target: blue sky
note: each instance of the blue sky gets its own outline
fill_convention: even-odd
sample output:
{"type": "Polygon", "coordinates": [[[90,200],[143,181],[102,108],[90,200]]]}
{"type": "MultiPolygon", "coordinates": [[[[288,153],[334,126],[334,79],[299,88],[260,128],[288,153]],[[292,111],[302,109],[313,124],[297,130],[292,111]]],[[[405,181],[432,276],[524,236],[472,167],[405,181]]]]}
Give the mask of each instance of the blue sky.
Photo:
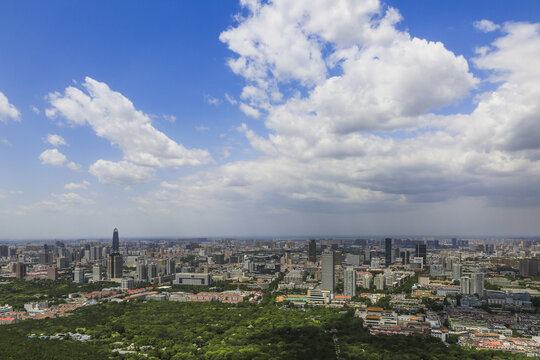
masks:
{"type": "Polygon", "coordinates": [[[540,188],[533,179],[540,173],[540,144],[530,135],[539,130],[537,104],[539,47],[540,4],[536,1],[519,1],[519,6],[506,1],[341,1],[339,7],[329,1],[264,3],[245,1],[92,2],[5,2],[0,12],[0,93],[8,100],[0,108],[0,238],[101,236],[117,226],[128,236],[193,236],[409,234],[537,235],[540,229],[535,219],[540,213],[540,188]],[[65,144],[47,141],[48,135],[59,135],[65,144]],[[78,89],[74,97],[67,88],[78,89]],[[80,107],[85,115],[72,112],[80,107]]]}

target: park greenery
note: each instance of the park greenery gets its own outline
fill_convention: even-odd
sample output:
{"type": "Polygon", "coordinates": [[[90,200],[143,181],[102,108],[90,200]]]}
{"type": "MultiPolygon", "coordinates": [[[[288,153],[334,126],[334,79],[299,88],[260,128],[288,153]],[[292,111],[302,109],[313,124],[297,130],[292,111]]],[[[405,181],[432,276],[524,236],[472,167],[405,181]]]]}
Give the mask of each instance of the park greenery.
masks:
{"type": "Polygon", "coordinates": [[[36,279],[28,281],[23,280],[11,279],[0,284],[0,305],[9,304],[15,309],[22,309],[25,303],[37,301],[43,301],[47,300],[51,304],[59,303],[70,294],[79,292],[86,293],[109,287],[118,286],[118,284],[106,282],[94,283],[75,283],[69,280],[58,280],[56,281],[44,279],[36,279]]]}
{"type": "Polygon", "coordinates": [[[112,302],[81,308],[69,317],[40,320],[26,320],[17,324],[0,326],[0,345],[3,350],[2,358],[7,359],[190,359],[331,359],[336,357],[332,334],[336,332],[342,359],[514,359],[523,358],[515,354],[467,349],[456,345],[446,345],[437,339],[429,337],[371,335],[362,325],[362,320],[353,316],[353,309],[332,309],[321,307],[299,310],[281,310],[269,301],[267,306],[254,304],[188,303],[146,301],[117,303],[112,302]],[[50,335],[73,332],[91,335],[92,341],[59,340],[39,339],[40,335],[50,335]]]}

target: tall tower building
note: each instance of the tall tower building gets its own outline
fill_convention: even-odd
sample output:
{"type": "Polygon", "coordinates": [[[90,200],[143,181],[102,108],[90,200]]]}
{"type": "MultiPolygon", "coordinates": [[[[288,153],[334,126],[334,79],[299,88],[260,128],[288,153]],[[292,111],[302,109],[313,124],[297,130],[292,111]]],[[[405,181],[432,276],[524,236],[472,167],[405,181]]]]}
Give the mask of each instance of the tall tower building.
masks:
{"type": "Polygon", "coordinates": [[[322,268],[322,280],[321,289],[334,293],[335,289],[335,277],[334,256],[333,251],[327,249],[323,251],[321,256],[322,268]]]}
{"type": "Polygon", "coordinates": [[[24,278],[26,275],[26,270],[27,268],[25,263],[19,262],[17,264],[16,262],[15,268],[16,278],[19,279],[24,279],[24,278]]]}
{"type": "Polygon", "coordinates": [[[73,282],[78,282],[76,283],[84,282],[85,277],[84,276],[84,269],[77,266],[74,270],[73,273],[73,282]]]}
{"type": "Polygon", "coordinates": [[[390,238],[386,238],[385,241],[385,263],[387,267],[391,265],[392,263],[392,239],[390,238]]]}
{"type": "Polygon", "coordinates": [[[353,297],[356,296],[356,272],[353,267],[347,267],[344,272],[344,295],[353,297]]]}
{"type": "Polygon", "coordinates": [[[452,266],[452,278],[458,280],[456,279],[460,279],[462,274],[462,267],[460,263],[453,263],[452,266]]]}
{"type": "Polygon", "coordinates": [[[424,244],[417,244],[416,247],[415,257],[422,257],[423,259],[423,266],[427,265],[426,264],[427,254],[426,245],[424,244]]]}
{"type": "Polygon", "coordinates": [[[479,298],[483,298],[484,284],[484,274],[482,273],[474,273],[472,274],[471,283],[471,293],[473,294],[477,294],[479,298]]]}
{"type": "Polygon", "coordinates": [[[114,253],[118,253],[119,251],[119,239],[118,230],[116,227],[113,232],[112,247],[112,252],[114,253]]]}
{"type": "Polygon", "coordinates": [[[377,290],[384,290],[385,288],[385,277],[383,274],[379,274],[375,276],[374,281],[374,285],[377,290]]]}
{"type": "Polygon", "coordinates": [[[107,270],[107,274],[109,279],[118,279],[122,278],[123,274],[123,261],[122,256],[118,253],[113,253],[108,256],[107,270]]]}
{"type": "Polygon", "coordinates": [[[316,262],[317,259],[316,254],[316,242],[313,238],[309,243],[308,258],[309,261],[312,262],[316,262]]]}
{"type": "Polygon", "coordinates": [[[103,281],[102,272],[102,268],[101,264],[94,264],[92,268],[93,280],[93,282],[103,281]]]}
{"type": "Polygon", "coordinates": [[[148,281],[148,269],[145,263],[141,261],[139,262],[138,262],[136,266],[137,280],[140,282],[144,282],[148,281]]]}
{"type": "Polygon", "coordinates": [[[460,280],[461,293],[467,295],[472,293],[471,290],[471,281],[470,277],[466,276],[462,276],[460,280]]]}

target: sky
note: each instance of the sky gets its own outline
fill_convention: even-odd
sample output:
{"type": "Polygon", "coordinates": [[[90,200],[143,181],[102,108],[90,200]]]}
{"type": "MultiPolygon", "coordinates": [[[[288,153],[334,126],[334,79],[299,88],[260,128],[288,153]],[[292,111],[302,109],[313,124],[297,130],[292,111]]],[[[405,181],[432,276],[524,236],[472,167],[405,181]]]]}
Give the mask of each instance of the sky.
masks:
{"type": "Polygon", "coordinates": [[[260,236],[409,236],[432,235],[473,236],[538,236],[540,231],[540,3],[536,0],[508,1],[396,1],[365,0],[115,1],[42,2],[19,0],[0,4],[0,239],[106,237],[116,226],[125,237],[260,236]]]}

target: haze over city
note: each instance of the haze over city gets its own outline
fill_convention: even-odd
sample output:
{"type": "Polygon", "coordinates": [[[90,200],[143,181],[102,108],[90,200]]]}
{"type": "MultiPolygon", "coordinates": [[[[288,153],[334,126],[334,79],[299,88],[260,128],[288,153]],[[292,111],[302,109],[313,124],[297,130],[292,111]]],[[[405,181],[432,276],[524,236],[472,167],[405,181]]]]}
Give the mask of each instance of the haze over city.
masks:
{"type": "Polygon", "coordinates": [[[540,14],[538,1],[503,2],[487,1],[376,1],[284,1],[264,2],[245,0],[207,3],[194,1],[142,3],[111,2],[4,2],[0,19],[0,239],[105,237],[117,226],[125,237],[396,235],[459,235],[530,236],[540,233],[540,139],[540,69],[540,14]]]}

